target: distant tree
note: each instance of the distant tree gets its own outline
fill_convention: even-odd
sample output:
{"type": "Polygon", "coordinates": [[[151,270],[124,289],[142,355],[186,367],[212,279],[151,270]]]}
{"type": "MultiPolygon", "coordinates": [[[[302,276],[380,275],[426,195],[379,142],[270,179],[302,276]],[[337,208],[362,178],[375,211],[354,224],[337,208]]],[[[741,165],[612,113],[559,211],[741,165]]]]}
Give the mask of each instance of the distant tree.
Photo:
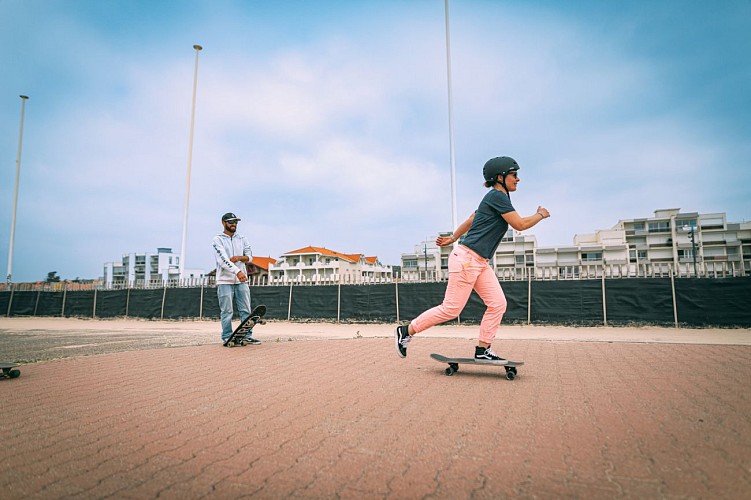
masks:
{"type": "Polygon", "coordinates": [[[47,277],[45,281],[47,283],[53,283],[60,282],[60,277],[58,276],[56,271],[52,271],[47,274],[47,277]]]}

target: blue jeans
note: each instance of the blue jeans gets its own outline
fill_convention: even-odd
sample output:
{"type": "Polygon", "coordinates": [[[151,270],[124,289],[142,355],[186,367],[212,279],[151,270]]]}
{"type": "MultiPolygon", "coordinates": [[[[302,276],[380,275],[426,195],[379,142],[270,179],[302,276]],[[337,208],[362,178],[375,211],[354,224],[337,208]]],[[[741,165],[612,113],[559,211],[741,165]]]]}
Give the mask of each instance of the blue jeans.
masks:
{"type": "Polygon", "coordinates": [[[233,302],[236,303],[241,322],[249,317],[251,311],[250,306],[251,304],[249,286],[246,282],[238,284],[221,284],[217,285],[217,291],[220,310],[220,315],[222,330],[221,336],[223,341],[227,340],[232,334],[233,302]]]}

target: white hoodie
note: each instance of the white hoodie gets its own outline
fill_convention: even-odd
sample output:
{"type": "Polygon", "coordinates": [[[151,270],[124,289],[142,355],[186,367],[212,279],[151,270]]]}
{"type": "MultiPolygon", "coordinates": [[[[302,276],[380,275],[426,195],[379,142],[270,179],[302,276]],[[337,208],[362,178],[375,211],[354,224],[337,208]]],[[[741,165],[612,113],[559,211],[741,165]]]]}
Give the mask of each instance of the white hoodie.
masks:
{"type": "Polygon", "coordinates": [[[236,264],[230,261],[231,256],[248,256],[252,259],[252,253],[250,245],[245,236],[239,235],[229,236],[223,232],[216,235],[211,242],[215,253],[216,265],[216,284],[236,284],[241,283],[237,277],[237,273],[241,271],[245,273],[246,269],[243,264],[241,268],[236,264]]]}

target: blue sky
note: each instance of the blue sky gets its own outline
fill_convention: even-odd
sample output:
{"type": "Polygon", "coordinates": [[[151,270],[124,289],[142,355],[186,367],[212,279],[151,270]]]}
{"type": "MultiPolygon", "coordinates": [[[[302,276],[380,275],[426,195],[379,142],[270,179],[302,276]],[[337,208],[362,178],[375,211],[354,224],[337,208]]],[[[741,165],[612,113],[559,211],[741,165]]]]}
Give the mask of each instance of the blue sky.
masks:
{"type": "MultiPolygon", "coordinates": [[[[181,247],[195,44],[205,47],[200,51],[186,262],[188,268],[213,268],[210,240],[220,229],[220,214],[231,210],[244,219],[238,230],[250,237],[256,255],[273,256],[311,244],[343,252],[376,255],[389,265],[425,238],[452,229],[444,13],[444,0],[272,1],[0,0],[0,266],[7,264],[21,104],[19,94],[28,94],[13,265],[13,281],[35,281],[56,270],[62,278],[98,278],[105,262],[119,261],[123,254],[181,247]]],[[[581,2],[453,0],[450,7],[457,207],[460,221],[471,213],[483,195],[481,167],[490,156],[508,155],[520,162],[522,183],[511,201],[523,216],[545,205],[553,216],[530,231],[542,246],[570,246],[574,235],[611,227],[619,220],[651,216],[656,208],[727,213],[729,221],[751,220],[751,1],[696,2],[688,1],[581,2]]]]}

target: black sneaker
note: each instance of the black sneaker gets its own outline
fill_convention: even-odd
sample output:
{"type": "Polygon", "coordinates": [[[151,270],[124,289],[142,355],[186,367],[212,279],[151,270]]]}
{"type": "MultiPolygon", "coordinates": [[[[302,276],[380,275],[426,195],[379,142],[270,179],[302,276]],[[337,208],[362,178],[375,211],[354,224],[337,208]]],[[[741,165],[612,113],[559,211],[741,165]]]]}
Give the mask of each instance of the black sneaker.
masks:
{"type": "Polygon", "coordinates": [[[397,351],[399,356],[406,359],[407,350],[407,346],[411,339],[411,337],[408,333],[408,326],[404,325],[398,326],[395,330],[395,342],[397,351]]]}
{"type": "Polygon", "coordinates": [[[258,340],[251,336],[248,336],[244,338],[244,341],[249,345],[257,345],[261,344],[261,341],[258,340]]]}
{"type": "Polygon", "coordinates": [[[491,347],[484,348],[480,346],[476,346],[475,351],[474,359],[478,361],[486,361],[503,362],[507,362],[507,360],[499,356],[493,351],[491,347]]]}

